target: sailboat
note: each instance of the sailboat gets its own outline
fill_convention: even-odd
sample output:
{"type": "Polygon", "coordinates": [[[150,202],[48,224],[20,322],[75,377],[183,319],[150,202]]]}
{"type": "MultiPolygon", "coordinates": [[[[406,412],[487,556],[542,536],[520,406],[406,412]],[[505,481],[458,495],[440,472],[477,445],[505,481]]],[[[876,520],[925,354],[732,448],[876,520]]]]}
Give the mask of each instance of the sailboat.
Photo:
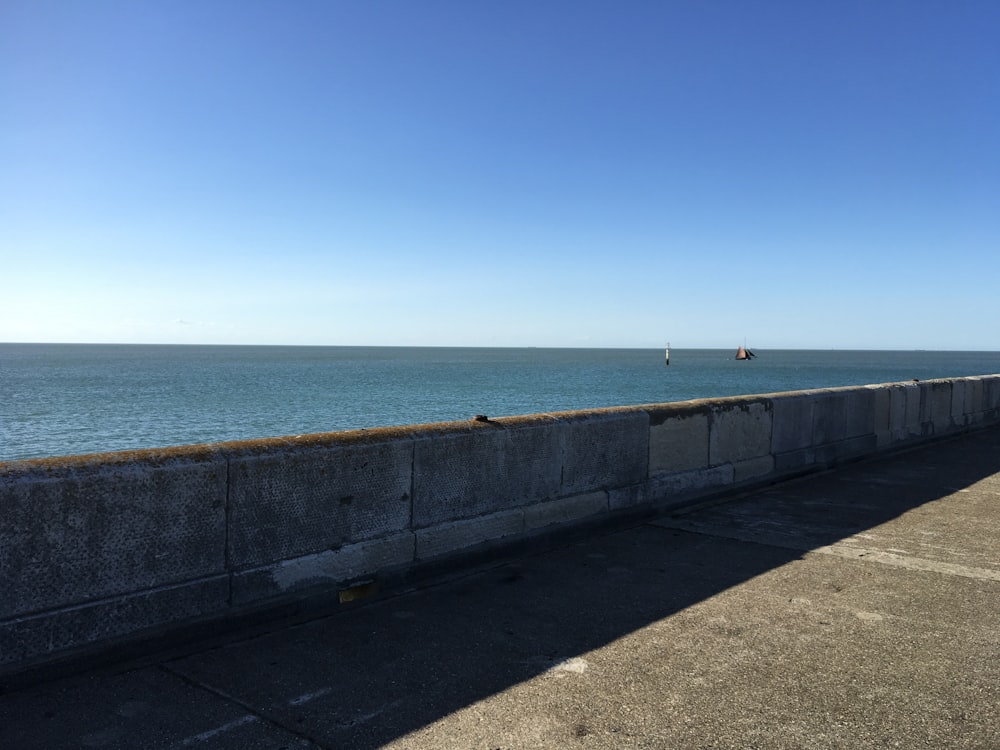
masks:
{"type": "Polygon", "coordinates": [[[665,352],[665,356],[666,366],[670,366],[670,348],[669,341],[666,346],[665,352]]]}
{"type": "Polygon", "coordinates": [[[738,349],[735,358],[737,360],[741,360],[748,361],[752,359],[756,356],[751,350],[742,345],[738,347],[738,349]]]}

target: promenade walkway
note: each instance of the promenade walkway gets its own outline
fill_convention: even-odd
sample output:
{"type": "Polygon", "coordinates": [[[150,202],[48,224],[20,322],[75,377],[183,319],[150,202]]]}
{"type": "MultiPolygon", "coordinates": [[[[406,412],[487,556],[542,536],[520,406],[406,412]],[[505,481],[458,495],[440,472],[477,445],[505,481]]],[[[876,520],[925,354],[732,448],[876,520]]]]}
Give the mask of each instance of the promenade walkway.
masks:
{"type": "Polygon", "coordinates": [[[167,653],[33,686],[8,685],[0,698],[0,749],[108,748],[464,749],[593,748],[1000,748],[1000,429],[991,429],[816,475],[445,578],[413,590],[352,603],[328,618],[167,653]]]}

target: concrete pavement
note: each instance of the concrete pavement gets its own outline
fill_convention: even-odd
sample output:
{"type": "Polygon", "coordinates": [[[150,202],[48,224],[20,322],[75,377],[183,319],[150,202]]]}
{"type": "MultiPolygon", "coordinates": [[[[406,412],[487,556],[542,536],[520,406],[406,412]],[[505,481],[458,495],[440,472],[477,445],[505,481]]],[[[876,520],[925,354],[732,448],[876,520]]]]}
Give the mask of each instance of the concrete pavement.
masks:
{"type": "Polygon", "coordinates": [[[992,429],[809,477],[430,581],[417,588],[355,602],[320,620],[184,646],[144,659],[27,687],[8,685],[0,696],[0,749],[71,748],[410,748],[947,748],[1000,748],[1000,429],[992,429]]]}

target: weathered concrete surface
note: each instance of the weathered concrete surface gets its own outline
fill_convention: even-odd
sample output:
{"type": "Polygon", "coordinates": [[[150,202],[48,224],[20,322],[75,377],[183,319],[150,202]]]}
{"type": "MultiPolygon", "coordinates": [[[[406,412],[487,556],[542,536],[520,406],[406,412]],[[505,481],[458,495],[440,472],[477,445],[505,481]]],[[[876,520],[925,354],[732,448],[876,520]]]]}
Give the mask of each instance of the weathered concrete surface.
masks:
{"type": "Polygon", "coordinates": [[[73,605],[153,587],[180,583],[224,572],[225,462],[210,453],[194,458],[148,461],[142,464],[81,462],[70,472],[51,473],[43,466],[3,485],[0,532],[0,583],[31,581],[31,586],[7,585],[0,595],[0,619],[40,611],[58,604],[73,605]],[[54,567],[52,557],[64,563],[54,567]]]}
{"type": "MultiPolygon", "coordinates": [[[[701,413],[691,412],[676,414],[676,409],[672,412],[667,412],[668,417],[650,424],[650,447],[649,472],[652,476],[659,472],[679,472],[699,469],[709,465],[708,451],[709,447],[709,411],[706,407],[701,413]]],[[[666,409],[656,410],[651,409],[651,418],[659,415],[656,411],[666,411],[666,409]]]]}
{"type": "Polygon", "coordinates": [[[0,694],[0,748],[483,748],[999,748],[1000,730],[1000,429],[996,428],[771,488],[459,575],[430,586],[352,604],[326,619],[216,644],[196,644],[146,660],[0,694]]]}
{"type": "Polygon", "coordinates": [[[771,402],[764,399],[743,398],[739,399],[721,399],[718,406],[713,410],[709,440],[709,465],[714,466],[722,464],[743,461],[768,455],[771,450],[773,408],[771,402]]]}
{"type": "Polygon", "coordinates": [[[439,430],[416,442],[413,465],[414,504],[412,513],[414,529],[420,529],[461,519],[488,515],[559,495],[562,464],[562,445],[565,425],[549,417],[533,416],[509,419],[501,426],[498,422],[472,423],[449,431],[439,430]]]}
{"type": "Polygon", "coordinates": [[[345,544],[360,542],[409,530],[411,515],[411,468],[413,461],[412,440],[311,447],[275,454],[234,456],[231,461],[229,495],[229,533],[230,561],[236,567],[260,565],[295,556],[316,553],[345,544]]]}

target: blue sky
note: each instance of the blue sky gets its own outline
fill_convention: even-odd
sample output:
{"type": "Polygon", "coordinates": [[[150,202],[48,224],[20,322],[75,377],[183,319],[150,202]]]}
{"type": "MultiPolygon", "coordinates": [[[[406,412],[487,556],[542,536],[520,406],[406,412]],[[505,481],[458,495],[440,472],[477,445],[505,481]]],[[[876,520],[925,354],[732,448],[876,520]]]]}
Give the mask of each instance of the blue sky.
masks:
{"type": "Polygon", "coordinates": [[[747,341],[757,348],[871,348],[1000,349],[1000,4],[993,2],[666,1],[344,2],[5,0],[0,18],[0,341],[517,346],[730,347],[747,341]]]}

